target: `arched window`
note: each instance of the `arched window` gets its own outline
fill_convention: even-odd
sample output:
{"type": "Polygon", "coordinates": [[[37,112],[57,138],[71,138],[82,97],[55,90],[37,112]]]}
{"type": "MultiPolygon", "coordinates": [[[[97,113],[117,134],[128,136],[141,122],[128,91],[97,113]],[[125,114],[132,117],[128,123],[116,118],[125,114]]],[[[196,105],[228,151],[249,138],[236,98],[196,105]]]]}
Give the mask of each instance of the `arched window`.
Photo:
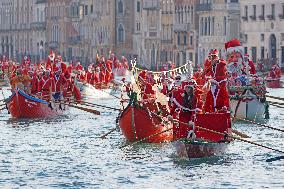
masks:
{"type": "Polygon", "coordinates": [[[124,42],[124,28],[122,24],[120,24],[118,28],[118,42],[124,42]]]}
{"type": "Polygon", "coordinates": [[[123,10],[124,8],[123,5],[124,7],[122,0],[119,0],[118,5],[118,12],[119,14],[123,14],[123,10]]]}
{"type": "Polygon", "coordinates": [[[185,33],[184,36],[184,45],[187,45],[187,37],[185,33]]]}

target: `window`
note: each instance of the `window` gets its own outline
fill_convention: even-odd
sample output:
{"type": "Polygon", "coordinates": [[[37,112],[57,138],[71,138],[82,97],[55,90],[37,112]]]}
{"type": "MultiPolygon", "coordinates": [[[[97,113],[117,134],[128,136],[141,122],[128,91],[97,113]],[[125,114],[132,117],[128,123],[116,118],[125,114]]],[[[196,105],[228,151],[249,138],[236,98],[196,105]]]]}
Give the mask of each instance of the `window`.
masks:
{"type": "Polygon", "coordinates": [[[264,34],[261,34],[261,38],[260,36],[262,42],[263,40],[264,42],[264,34]]]}
{"type": "Polygon", "coordinates": [[[224,35],[228,34],[227,33],[227,20],[225,16],[224,18],[224,22],[223,20],[224,24],[223,23],[224,26],[224,35]]]}
{"type": "Polygon", "coordinates": [[[256,15],[256,5],[253,5],[253,16],[255,19],[256,15]]]}
{"type": "Polygon", "coordinates": [[[263,16],[264,18],[265,14],[265,5],[262,5],[261,8],[261,16],[263,16]]]}
{"type": "Polygon", "coordinates": [[[93,5],[91,5],[90,8],[90,12],[92,15],[93,11],[93,5]]]}
{"type": "Polygon", "coordinates": [[[193,36],[190,36],[190,44],[192,47],[193,43],[193,36]]]}
{"type": "Polygon", "coordinates": [[[245,11],[244,9],[245,14],[245,17],[248,17],[248,6],[245,6],[245,11]]]}
{"type": "Polygon", "coordinates": [[[282,63],[281,67],[283,67],[284,65],[284,46],[282,46],[281,49],[281,63],[282,63]]]}
{"type": "Polygon", "coordinates": [[[187,37],[185,33],[184,36],[184,45],[187,45],[187,37]]]}
{"type": "Polygon", "coordinates": [[[141,6],[140,1],[137,1],[137,12],[140,12],[141,6]]]}
{"type": "Polygon", "coordinates": [[[88,15],[88,5],[85,5],[85,15],[88,15]]]}
{"type": "Polygon", "coordinates": [[[264,59],[264,54],[265,52],[264,47],[261,47],[261,59],[264,59]]]}
{"type": "Polygon", "coordinates": [[[118,12],[119,14],[123,14],[123,4],[122,0],[119,0],[118,5],[118,12]]]}
{"type": "Polygon", "coordinates": [[[231,3],[238,3],[238,0],[231,0],[231,3]]]}
{"type": "Polygon", "coordinates": [[[273,20],[275,17],[275,4],[272,4],[271,7],[271,13],[273,20]]]}
{"type": "Polygon", "coordinates": [[[122,24],[120,24],[118,28],[118,42],[124,42],[124,28],[122,24]]]}
{"type": "Polygon", "coordinates": [[[180,33],[178,33],[177,38],[177,42],[179,46],[180,44],[180,33]]]}
{"type": "Polygon", "coordinates": [[[140,31],[140,22],[137,22],[136,25],[136,30],[139,31],[140,31]]]}
{"type": "Polygon", "coordinates": [[[252,47],[252,61],[255,62],[256,62],[257,56],[257,47],[252,47]]]}

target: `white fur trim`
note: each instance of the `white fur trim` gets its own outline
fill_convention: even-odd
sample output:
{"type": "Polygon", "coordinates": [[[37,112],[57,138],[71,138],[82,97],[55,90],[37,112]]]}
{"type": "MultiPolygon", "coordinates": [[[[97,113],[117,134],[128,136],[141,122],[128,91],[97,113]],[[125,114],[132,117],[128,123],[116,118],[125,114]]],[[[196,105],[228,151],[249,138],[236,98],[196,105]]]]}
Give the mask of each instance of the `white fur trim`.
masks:
{"type": "Polygon", "coordinates": [[[233,52],[240,52],[243,56],[244,54],[244,47],[242,46],[237,46],[235,47],[231,47],[226,50],[226,54],[229,54],[233,52]]]}

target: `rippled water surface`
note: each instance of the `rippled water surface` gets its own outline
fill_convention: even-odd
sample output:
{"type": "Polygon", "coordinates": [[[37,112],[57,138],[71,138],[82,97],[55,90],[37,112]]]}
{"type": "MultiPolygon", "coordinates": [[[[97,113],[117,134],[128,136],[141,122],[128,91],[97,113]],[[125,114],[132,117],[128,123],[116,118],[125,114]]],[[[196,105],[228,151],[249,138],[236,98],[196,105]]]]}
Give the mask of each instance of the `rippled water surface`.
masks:
{"type": "MultiPolygon", "coordinates": [[[[275,157],[281,154],[240,142],[236,141],[230,145],[225,155],[218,157],[213,157],[204,159],[186,160],[177,158],[172,144],[141,144],[122,149],[118,148],[126,143],[120,131],[114,132],[105,139],[97,138],[102,134],[115,127],[115,120],[118,113],[103,109],[98,109],[103,113],[99,116],[74,109],[70,109],[65,115],[54,119],[34,120],[13,120],[6,110],[2,111],[0,118],[1,131],[0,136],[0,188],[162,188],[246,188],[284,188],[284,160],[268,163],[264,161],[268,158],[275,157]]],[[[236,124],[237,129],[251,136],[250,140],[279,149],[284,151],[284,133],[246,124],[236,124]]],[[[271,118],[266,124],[284,129],[284,110],[276,107],[270,107],[271,118]]],[[[119,102],[113,98],[94,101],[97,103],[119,108],[119,102]]],[[[280,96],[284,97],[284,88],[269,90],[270,95],[280,96]]],[[[5,90],[6,98],[10,92],[5,90]]]]}

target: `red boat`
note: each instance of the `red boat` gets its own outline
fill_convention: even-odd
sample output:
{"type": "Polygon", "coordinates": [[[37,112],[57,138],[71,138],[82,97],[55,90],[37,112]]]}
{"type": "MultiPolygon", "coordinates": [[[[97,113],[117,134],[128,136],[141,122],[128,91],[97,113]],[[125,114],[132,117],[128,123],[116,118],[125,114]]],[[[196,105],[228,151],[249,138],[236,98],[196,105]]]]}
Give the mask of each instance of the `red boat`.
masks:
{"type": "Polygon", "coordinates": [[[266,84],[268,88],[281,88],[282,87],[281,83],[280,78],[273,78],[275,79],[271,78],[269,79],[267,79],[267,83],[266,84]]]}
{"type": "Polygon", "coordinates": [[[210,114],[197,114],[195,122],[196,127],[194,132],[196,136],[195,138],[188,138],[179,140],[174,143],[179,157],[194,158],[198,158],[207,157],[215,155],[220,155],[224,153],[227,147],[227,144],[231,142],[231,140],[224,137],[224,135],[218,134],[210,131],[215,131],[223,134],[228,133],[226,134],[231,134],[231,124],[230,113],[214,113],[210,114]]]}
{"type": "Polygon", "coordinates": [[[27,94],[23,91],[18,89],[17,88],[9,98],[7,102],[8,111],[11,113],[12,117],[17,118],[42,118],[51,117],[59,115],[63,113],[65,108],[63,104],[62,106],[58,105],[52,104],[44,100],[31,96],[27,94]]]}
{"type": "Polygon", "coordinates": [[[130,103],[124,110],[120,116],[119,119],[119,124],[122,132],[126,139],[131,142],[137,141],[142,139],[146,139],[142,141],[144,142],[153,143],[159,143],[172,141],[173,137],[173,133],[172,130],[166,131],[168,132],[162,132],[164,131],[170,128],[171,128],[171,126],[167,126],[163,124],[159,118],[153,114],[149,112],[144,108],[139,106],[134,103],[130,103]]]}

